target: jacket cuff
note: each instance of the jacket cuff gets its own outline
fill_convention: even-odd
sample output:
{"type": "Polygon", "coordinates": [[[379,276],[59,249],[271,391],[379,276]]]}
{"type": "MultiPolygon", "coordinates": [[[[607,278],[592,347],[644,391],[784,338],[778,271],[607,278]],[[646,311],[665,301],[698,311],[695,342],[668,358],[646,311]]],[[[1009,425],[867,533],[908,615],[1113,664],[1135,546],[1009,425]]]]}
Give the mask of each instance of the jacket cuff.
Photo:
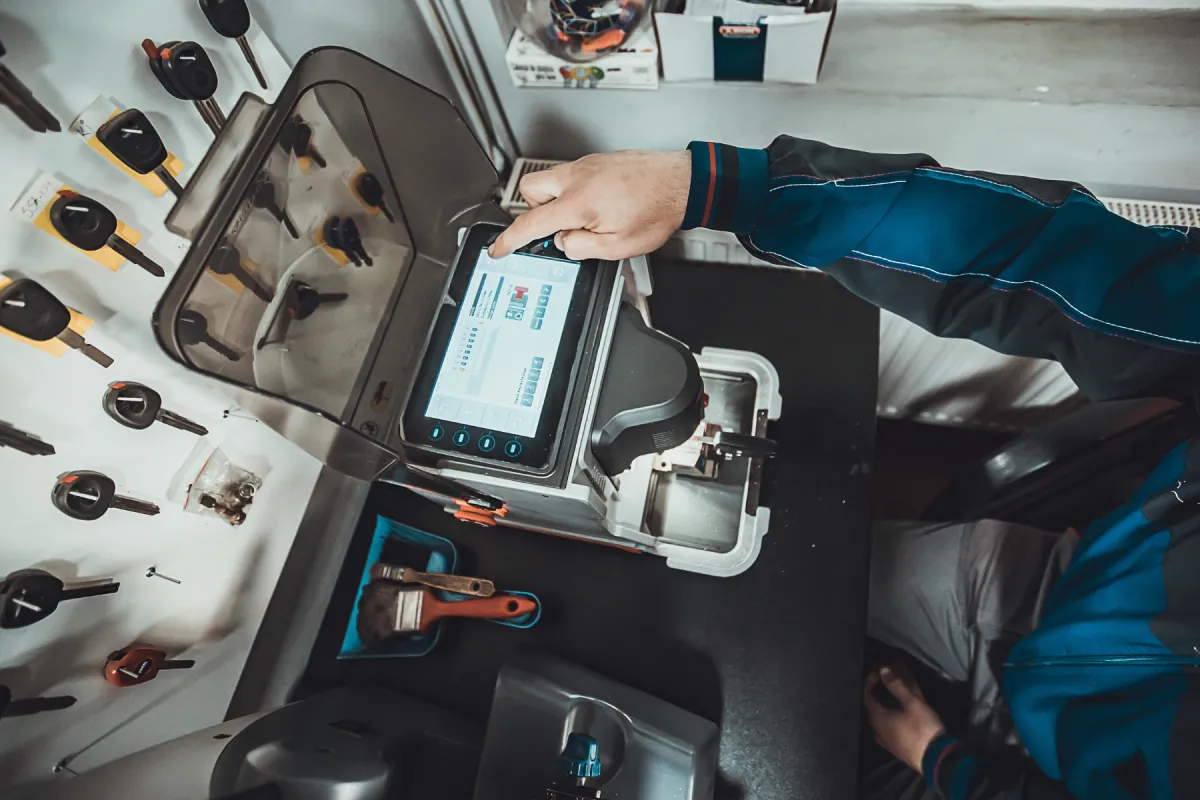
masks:
{"type": "Polygon", "coordinates": [[[728,145],[706,142],[693,142],[688,145],[692,163],[691,181],[686,213],[682,227],[688,229],[700,227],[728,231],[747,236],[757,225],[767,201],[769,174],[767,152],[763,150],[738,148],[728,145]]]}
{"type": "Polygon", "coordinates": [[[945,763],[947,757],[959,749],[960,743],[958,739],[947,734],[943,734],[933,740],[927,748],[922,760],[922,774],[927,785],[936,791],[940,791],[941,787],[938,781],[942,776],[940,772],[945,763]]]}

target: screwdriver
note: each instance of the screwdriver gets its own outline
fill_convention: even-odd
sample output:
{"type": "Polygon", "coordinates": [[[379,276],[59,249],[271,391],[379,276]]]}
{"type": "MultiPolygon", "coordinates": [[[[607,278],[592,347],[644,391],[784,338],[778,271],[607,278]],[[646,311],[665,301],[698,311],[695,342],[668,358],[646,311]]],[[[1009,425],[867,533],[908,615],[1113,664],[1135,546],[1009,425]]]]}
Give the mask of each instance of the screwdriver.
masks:
{"type": "Polygon", "coordinates": [[[45,570],[32,568],[17,571],[10,574],[0,582],[0,628],[9,629],[24,627],[41,621],[56,611],[60,602],[116,593],[121,584],[110,579],[104,579],[68,584],[45,570]]]}
{"type": "Polygon", "coordinates": [[[92,199],[71,191],[65,191],[60,193],[49,209],[50,221],[55,230],[68,242],[81,250],[95,251],[107,246],[129,261],[139,266],[156,277],[165,277],[165,270],[126,240],[117,235],[118,219],[107,207],[92,199]]]}
{"type": "Polygon", "coordinates": [[[199,0],[200,6],[213,29],[223,37],[235,39],[262,89],[269,88],[266,79],[250,47],[246,37],[251,21],[251,17],[245,0],[199,0]]]}
{"type": "Polygon", "coordinates": [[[0,419],[0,447],[9,447],[29,455],[42,456],[55,454],[55,448],[35,435],[23,431],[0,419]]]}
{"type": "Polygon", "coordinates": [[[0,289],[0,326],[31,340],[40,342],[55,339],[78,351],[103,367],[110,367],[114,360],[94,346],[87,343],[81,335],[70,329],[71,311],[56,297],[33,279],[21,278],[0,289]]]}
{"type": "Polygon", "coordinates": [[[103,145],[126,166],[140,174],[154,173],[176,197],[181,196],[183,189],[174,176],[165,166],[168,152],[161,138],[145,114],[136,109],[129,109],[116,114],[97,129],[96,136],[103,145]]]}
{"type": "Polygon", "coordinates": [[[152,516],[161,513],[157,505],[116,494],[115,482],[107,476],[95,471],[76,471],[60,476],[52,492],[53,505],[66,515],[82,521],[94,521],[103,516],[110,508],[152,516]]]}
{"type": "Polygon", "coordinates": [[[208,264],[208,269],[216,275],[227,275],[232,277],[262,300],[269,303],[274,297],[273,292],[241,265],[241,254],[235,246],[226,241],[217,248],[208,264]]]}
{"type": "Polygon", "coordinates": [[[251,190],[251,201],[253,206],[268,211],[274,218],[285,226],[291,236],[296,239],[300,238],[299,232],[284,208],[277,204],[275,187],[267,173],[262,172],[251,190]]]}
{"type": "Polygon", "coordinates": [[[157,421],[169,426],[201,436],[208,434],[206,428],[179,415],[162,408],[162,399],[160,393],[144,384],[128,381],[111,383],[103,396],[103,407],[108,416],[126,427],[137,430],[145,430],[157,421]]]}
{"type": "Polygon", "coordinates": [[[195,662],[191,660],[168,660],[166,652],[157,648],[134,646],[110,653],[106,659],[104,667],[104,676],[109,683],[122,688],[146,683],[157,677],[160,671],[192,668],[195,662]]]}
{"type": "Polygon", "coordinates": [[[395,223],[395,218],[385,203],[384,190],[378,178],[372,172],[362,172],[356,180],[356,190],[365,203],[370,206],[378,208],[390,222],[395,223]]]}
{"type": "MultiPolygon", "coordinates": [[[[61,131],[61,126],[57,119],[36,99],[32,93],[8,68],[0,64],[0,104],[8,106],[19,119],[33,131],[40,133],[51,131],[57,132],[61,131]]],[[[0,42],[0,56],[5,56],[6,50],[0,42]]]]}
{"type": "Polygon", "coordinates": [[[241,357],[239,353],[213,337],[208,332],[208,319],[198,311],[187,309],[180,314],[177,320],[177,334],[184,345],[195,346],[204,343],[229,361],[238,361],[241,357]]]}

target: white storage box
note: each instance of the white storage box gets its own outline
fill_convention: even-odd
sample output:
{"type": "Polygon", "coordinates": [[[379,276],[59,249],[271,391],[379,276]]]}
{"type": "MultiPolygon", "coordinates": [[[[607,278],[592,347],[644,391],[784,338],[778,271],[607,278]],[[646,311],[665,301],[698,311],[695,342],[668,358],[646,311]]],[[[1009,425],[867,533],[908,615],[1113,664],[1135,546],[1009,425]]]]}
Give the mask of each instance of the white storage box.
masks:
{"type": "Polygon", "coordinates": [[[804,7],[773,6],[730,0],[690,0],[685,13],[656,13],[655,18],[662,55],[663,79],[667,81],[752,81],[809,84],[817,82],[834,14],[832,2],[830,10],[811,13],[804,7]]]}
{"type": "Polygon", "coordinates": [[[595,61],[587,63],[576,63],[559,58],[547,52],[518,29],[514,33],[506,54],[506,60],[513,83],[519,87],[657,89],[659,82],[657,42],[653,26],[647,24],[638,29],[621,48],[595,61]]]}

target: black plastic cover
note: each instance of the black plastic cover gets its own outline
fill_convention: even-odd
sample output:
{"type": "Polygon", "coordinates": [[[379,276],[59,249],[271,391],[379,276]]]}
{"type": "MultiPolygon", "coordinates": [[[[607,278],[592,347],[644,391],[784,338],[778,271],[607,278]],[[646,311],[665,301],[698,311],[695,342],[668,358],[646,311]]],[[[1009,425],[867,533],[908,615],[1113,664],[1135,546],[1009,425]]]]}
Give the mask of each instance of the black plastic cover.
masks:
{"type": "Polygon", "coordinates": [[[625,472],[637,456],[675,448],[691,438],[704,416],[704,392],[699,367],[695,357],[684,344],[648,326],[638,310],[624,302],[620,309],[592,432],[592,449],[597,461],[610,477],[625,472]]]}
{"type": "Polygon", "coordinates": [[[56,337],[68,327],[71,317],[70,310],[48,290],[32,279],[23,278],[15,280],[0,290],[0,326],[34,341],[47,341],[56,337]]]}
{"type": "Polygon", "coordinates": [[[50,207],[49,216],[51,224],[59,234],[71,244],[80,249],[87,251],[96,251],[106,246],[110,237],[116,233],[118,222],[112,211],[102,204],[88,197],[76,194],[59,196],[50,207]]]}
{"type": "Polygon", "coordinates": [[[97,129],[96,135],[102,144],[129,168],[140,174],[147,174],[163,164],[169,154],[161,138],[144,113],[136,109],[127,109],[110,118],[97,129]]]}

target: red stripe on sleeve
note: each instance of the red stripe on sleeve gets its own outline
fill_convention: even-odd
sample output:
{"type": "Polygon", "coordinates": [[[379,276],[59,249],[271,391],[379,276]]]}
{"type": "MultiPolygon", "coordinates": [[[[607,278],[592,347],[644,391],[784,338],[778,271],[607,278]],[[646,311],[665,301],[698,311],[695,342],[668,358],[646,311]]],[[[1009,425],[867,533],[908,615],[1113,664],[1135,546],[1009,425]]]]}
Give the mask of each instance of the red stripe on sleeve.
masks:
{"type": "Polygon", "coordinates": [[[712,142],[708,142],[710,176],[705,209],[698,227],[706,227],[709,221],[714,201],[717,169],[715,144],[712,142]]]}

